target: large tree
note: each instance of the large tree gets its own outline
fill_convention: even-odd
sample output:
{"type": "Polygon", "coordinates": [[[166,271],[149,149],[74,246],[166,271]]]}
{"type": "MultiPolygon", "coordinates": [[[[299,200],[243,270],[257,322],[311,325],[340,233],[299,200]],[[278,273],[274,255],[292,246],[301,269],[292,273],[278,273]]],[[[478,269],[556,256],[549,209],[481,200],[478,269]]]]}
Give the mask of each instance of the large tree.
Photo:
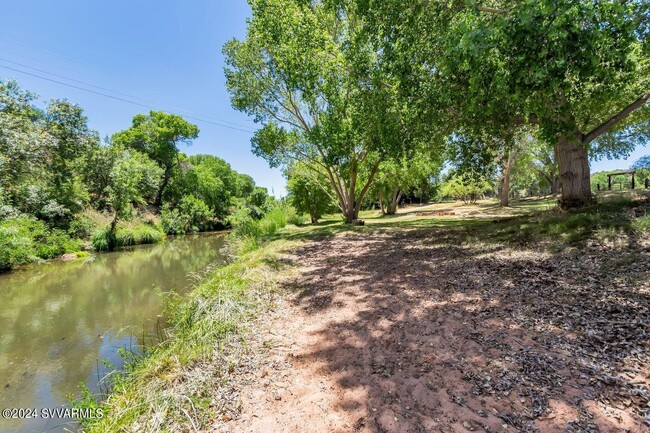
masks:
{"type": "Polygon", "coordinates": [[[115,145],[132,148],[145,154],[158,163],[160,167],[164,170],[162,180],[157,192],[154,204],[159,207],[162,203],[163,194],[170,181],[174,169],[179,163],[179,154],[178,143],[190,144],[193,139],[197,138],[199,131],[197,126],[186,121],[181,116],[158,111],[151,111],[149,115],[139,114],[134,117],[130,128],[113,135],[112,140],[115,145]]]}
{"type": "Polygon", "coordinates": [[[379,48],[394,66],[395,70],[408,72],[403,84],[413,93],[435,102],[435,110],[445,109],[450,120],[466,127],[477,127],[497,133],[524,124],[537,125],[547,143],[555,149],[562,186],[561,205],[567,208],[591,203],[589,180],[589,155],[594,151],[610,154],[629,150],[640,125],[647,124],[650,77],[648,37],[648,3],[641,1],[542,0],[516,0],[484,1],[459,0],[448,2],[417,1],[406,4],[400,1],[373,2],[357,0],[364,6],[379,48]]]}
{"type": "Polygon", "coordinates": [[[72,103],[67,100],[51,100],[44,113],[44,126],[50,136],[54,137],[54,143],[50,157],[50,173],[52,177],[50,183],[51,195],[54,200],[74,213],[82,209],[87,199],[87,193],[81,179],[83,175],[81,162],[99,143],[99,137],[97,132],[90,130],[87,124],[87,118],[84,114],[82,108],[77,104],[72,103]]]}
{"type": "Polygon", "coordinates": [[[255,118],[262,126],[252,140],[254,152],[266,158],[272,166],[287,166],[293,161],[306,162],[308,167],[327,180],[336,195],[338,205],[347,222],[357,219],[362,202],[378,170],[382,153],[397,143],[398,131],[403,130],[399,108],[394,104],[393,89],[381,75],[376,53],[372,50],[354,9],[333,7],[333,2],[316,2],[268,0],[254,0],[245,41],[233,40],[223,46],[227,64],[225,72],[233,106],[255,118]]]}

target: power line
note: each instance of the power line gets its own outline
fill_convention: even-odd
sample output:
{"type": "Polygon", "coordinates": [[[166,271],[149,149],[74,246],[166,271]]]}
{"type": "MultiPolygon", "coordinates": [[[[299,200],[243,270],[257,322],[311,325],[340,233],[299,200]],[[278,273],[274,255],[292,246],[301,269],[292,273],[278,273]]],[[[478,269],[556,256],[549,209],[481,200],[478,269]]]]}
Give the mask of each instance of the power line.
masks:
{"type": "Polygon", "coordinates": [[[247,128],[251,128],[251,125],[245,125],[223,119],[216,118],[211,116],[208,116],[166,104],[162,104],[117,91],[105,87],[99,86],[86,82],[78,80],[27,65],[0,57],[0,61],[6,62],[33,70],[70,81],[78,83],[87,86],[106,91],[150,104],[154,106],[160,106],[169,108],[173,110],[185,112],[191,114],[200,116],[209,120],[247,128]]]}
{"type": "MultiPolygon", "coordinates": [[[[157,110],[157,108],[151,105],[137,102],[104,93],[81,87],[60,81],[8,66],[0,64],[0,67],[20,73],[62,85],[79,90],[120,101],[150,109],[151,110],[157,110]]],[[[249,133],[255,132],[251,129],[245,129],[216,122],[191,116],[185,115],[186,118],[222,127],[249,133]]],[[[118,92],[112,91],[112,90],[92,85],[76,80],[71,79],[54,74],[49,73],[45,71],[39,70],[38,71],[62,78],[71,81],[119,94],[135,99],[140,99],[118,92]]],[[[160,110],[172,114],[178,114],[165,110],[160,110]]],[[[31,69],[37,70],[38,69],[25,66],[31,69]]]]}
{"type": "Polygon", "coordinates": [[[113,73],[108,66],[100,63],[93,63],[77,58],[66,55],[60,52],[55,51],[48,48],[40,47],[32,43],[0,35],[0,39],[10,43],[16,45],[37,50],[47,54],[51,55],[74,62],[78,64],[86,65],[98,70],[102,70],[106,72],[113,73]]]}
{"type": "MultiPolygon", "coordinates": [[[[251,124],[247,125],[194,112],[167,104],[163,104],[120,92],[110,89],[60,75],[7,59],[0,59],[13,64],[63,79],[110,92],[147,103],[157,107],[162,106],[177,111],[182,111],[186,113],[208,119],[212,121],[238,126],[245,128],[252,129],[251,124]]],[[[77,63],[82,64],[106,71],[113,75],[117,74],[111,70],[105,65],[100,63],[96,64],[83,60],[72,57],[50,49],[43,48],[28,42],[10,38],[0,35],[0,40],[4,40],[13,44],[20,45],[31,48],[69,60],[77,63]]]]}

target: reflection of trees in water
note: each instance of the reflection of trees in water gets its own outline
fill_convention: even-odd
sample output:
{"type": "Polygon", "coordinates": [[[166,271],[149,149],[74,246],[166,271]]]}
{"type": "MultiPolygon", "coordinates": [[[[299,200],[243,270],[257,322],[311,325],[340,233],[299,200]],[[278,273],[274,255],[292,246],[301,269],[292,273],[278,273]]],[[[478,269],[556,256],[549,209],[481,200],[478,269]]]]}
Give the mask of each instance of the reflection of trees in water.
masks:
{"type": "Polygon", "coordinates": [[[101,337],[107,330],[117,335],[134,335],[141,337],[144,329],[148,333],[155,329],[156,317],[160,310],[160,300],[153,286],[164,290],[184,288],[188,283],[187,276],[220,259],[219,250],[223,243],[223,236],[208,235],[180,238],[158,244],[115,253],[100,254],[91,262],[58,262],[0,276],[0,292],[3,302],[0,306],[0,386],[10,385],[11,392],[3,392],[0,403],[26,407],[34,405],[37,394],[52,394],[47,399],[53,399],[55,404],[64,402],[67,393],[76,391],[78,383],[86,380],[95,370],[99,351],[103,341],[101,337]]]}

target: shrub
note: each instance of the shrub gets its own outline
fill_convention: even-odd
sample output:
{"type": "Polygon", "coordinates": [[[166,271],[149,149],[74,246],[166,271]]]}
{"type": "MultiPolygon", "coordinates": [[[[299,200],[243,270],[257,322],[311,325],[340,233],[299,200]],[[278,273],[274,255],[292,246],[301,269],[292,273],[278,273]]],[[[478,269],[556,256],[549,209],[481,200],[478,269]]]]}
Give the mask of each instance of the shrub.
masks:
{"type": "Polygon", "coordinates": [[[482,197],[485,193],[491,189],[491,185],[486,179],[473,176],[469,173],[464,174],[457,174],[452,177],[442,185],[441,192],[442,196],[452,197],[456,200],[462,200],[465,204],[474,203],[482,197]]]}
{"type": "Polygon", "coordinates": [[[303,214],[299,214],[294,207],[289,207],[288,209],[287,218],[287,222],[288,224],[292,224],[298,226],[302,226],[305,222],[304,216],[303,214]]]}
{"type": "Polygon", "coordinates": [[[161,211],[161,224],[163,231],[167,234],[173,235],[184,234],[186,225],[178,209],[170,209],[166,204],[161,211]]]}
{"type": "Polygon", "coordinates": [[[209,230],[214,226],[213,221],[212,213],[209,207],[200,199],[190,195],[183,198],[179,203],[177,207],[173,209],[168,206],[164,207],[161,212],[161,223],[166,234],[184,234],[190,232],[196,232],[209,230]]]}
{"type": "Polygon", "coordinates": [[[249,209],[244,206],[236,210],[231,217],[230,221],[233,226],[233,232],[228,241],[228,246],[231,252],[236,255],[241,254],[255,250],[261,246],[261,236],[270,235],[287,225],[290,213],[296,213],[293,208],[285,204],[275,204],[260,220],[256,220],[251,217],[249,209]]]}
{"type": "Polygon", "coordinates": [[[66,253],[78,251],[81,246],[81,241],[70,237],[66,232],[57,229],[49,230],[45,223],[32,217],[22,216],[17,216],[0,221],[0,269],[8,269],[14,266],[24,264],[41,259],[50,259],[66,253]]]}
{"type": "Polygon", "coordinates": [[[92,234],[96,228],[96,224],[91,216],[85,213],[82,213],[75,216],[70,225],[68,232],[71,236],[76,238],[87,239],[91,238],[92,234]]]}

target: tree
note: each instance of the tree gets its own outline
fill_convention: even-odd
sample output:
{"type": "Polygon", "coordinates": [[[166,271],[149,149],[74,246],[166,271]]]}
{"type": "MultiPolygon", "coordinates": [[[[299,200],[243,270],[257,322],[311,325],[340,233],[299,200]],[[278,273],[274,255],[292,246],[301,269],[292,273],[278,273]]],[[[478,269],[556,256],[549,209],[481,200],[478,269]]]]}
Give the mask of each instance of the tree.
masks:
{"type": "Polygon", "coordinates": [[[293,161],[303,162],[320,177],[326,178],[337,199],[337,203],[347,223],[357,219],[361,205],[378,170],[382,152],[407,137],[398,107],[394,106],[393,88],[380,78],[381,72],[377,65],[377,57],[366,40],[353,10],[335,7],[331,2],[316,2],[269,0],[251,1],[252,13],[245,41],[233,40],[225,45],[227,87],[234,107],[252,116],[263,125],[256,133],[252,141],[254,153],[267,159],[271,166],[287,166],[293,161]]]}
{"type": "Polygon", "coordinates": [[[200,199],[210,208],[213,216],[219,219],[225,218],[232,203],[232,199],[239,196],[238,174],[230,166],[227,162],[220,158],[210,155],[194,155],[186,158],[181,165],[183,168],[170,187],[167,195],[170,202],[179,203],[183,197],[191,194],[200,199]]]}
{"type": "Polygon", "coordinates": [[[137,150],[122,151],[112,167],[110,174],[109,201],[114,213],[110,228],[110,232],[114,235],[119,219],[129,219],[133,211],[133,204],[144,204],[143,191],[157,189],[163,170],[152,160],[137,150]]]}
{"type": "Polygon", "coordinates": [[[538,142],[532,149],[528,150],[532,152],[534,159],[534,168],[545,181],[548,185],[551,195],[559,194],[561,190],[561,183],[558,168],[557,160],[554,149],[547,146],[543,143],[538,142]]]}
{"type": "Polygon", "coordinates": [[[595,2],[588,0],[503,0],[489,7],[471,1],[456,1],[451,8],[446,2],[414,2],[407,5],[399,1],[371,2],[359,0],[374,27],[378,47],[390,58],[395,70],[407,68],[409,63],[420,67],[421,72],[401,82],[413,94],[435,102],[433,110],[446,110],[445,116],[458,125],[469,127],[473,125],[496,132],[526,124],[538,126],[544,139],[555,150],[562,187],[561,205],[566,208],[591,203],[588,156],[594,151],[619,152],[631,148],[629,139],[644,129],[639,126],[647,124],[650,76],[647,19],[647,4],[638,1],[622,2],[595,2]]]}
{"type": "Polygon", "coordinates": [[[161,206],[164,192],[170,181],[173,170],[179,163],[179,154],[178,143],[190,144],[192,140],[198,137],[199,130],[197,126],[187,122],[180,116],[159,111],[151,111],[149,115],[139,114],[134,117],[130,128],[113,135],[112,140],[116,145],[133,148],[145,154],[158,163],[163,170],[163,175],[156,196],[154,204],[159,207],[161,206]]]}
{"type": "Polygon", "coordinates": [[[643,182],[650,178],[650,155],[647,155],[640,158],[632,164],[630,168],[637,171],[638,181],[643,182]]]}
{"type": "Polygon", "coordinates": [[[301,214],[307,213],[310,217],[311,222],[315,223],[324,215],[333,211],[335,201],[333,201],[335,195],[329,186],[327,179],[322,176],[315,178],[318,174],[306,167],[301,163],[294,163],[284,172],[287,179],[288,198],[292,206],[301,214]]]}
{"type": "Polygon", "coordinates": [[[44,189],[47,182],[47,163],[51,148],[55,145],[52,137],[28,119],[0,112],[0,189],[8,202],[12,205],[25,212],[38,209],[30,209],[29,188],[35,188],[44,189]]]}
{"type": "Polygon", "coordinates": [[[452,197],[457,200],[461,200],[466,204],[472,204],[477,202],[492,186],[488,180],[479,176],[474,176],[468,172],[460,174],[455,174],[448,179],[442,186],[440,195],[452,197]]]}
{"type": "Polygon", "coordinates": [[[425,190],[429,187],[432,178],[437,177],[441,171],[444,158],[443,147],[422,144],[416,148],[404,150],[400,156],[384,159],[381,164],[373,190],[378,200],[383,213],[389,215],[395,214],[400,203],[405,195],[409,195],[411,191],[418,190],[421,200],[425,190]]]}
{"type": "Polygon", "coordinates": [[[88,128],[87,119],[81,107],[66,100],[51,100],[45,111],[44,118],[46,130],[54,139],[50,160],[50,172],[52,179],[50,183],[52,199],[74,213],[80,211],[88,199],[86,190],[81,180],[80,160],[99,142],[98,134],[88,128]]]}

